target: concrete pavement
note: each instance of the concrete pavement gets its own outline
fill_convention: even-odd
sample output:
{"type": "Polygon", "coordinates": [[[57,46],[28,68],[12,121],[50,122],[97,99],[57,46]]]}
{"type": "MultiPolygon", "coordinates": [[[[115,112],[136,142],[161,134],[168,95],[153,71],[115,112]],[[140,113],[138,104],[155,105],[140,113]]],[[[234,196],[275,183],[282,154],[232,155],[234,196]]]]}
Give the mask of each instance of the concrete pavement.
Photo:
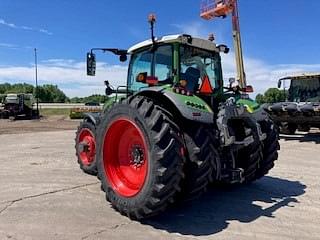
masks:
{"type": "Polygon", "coordinates": [[[319,239],[320,209],[320,133],[287,137],[281,140],[280,157],[270,174],[253,184],[236,188],[211,190],[198,200],[180,205],[157,218],[141,222],[132,221],[116,212],[106,201],[97,178],[82,173],[76,162],[74,146],[75,131],[60,131],[56,132],[46,132],[0,135],[0,239],[137,239],[247,239],[319,239]]]}

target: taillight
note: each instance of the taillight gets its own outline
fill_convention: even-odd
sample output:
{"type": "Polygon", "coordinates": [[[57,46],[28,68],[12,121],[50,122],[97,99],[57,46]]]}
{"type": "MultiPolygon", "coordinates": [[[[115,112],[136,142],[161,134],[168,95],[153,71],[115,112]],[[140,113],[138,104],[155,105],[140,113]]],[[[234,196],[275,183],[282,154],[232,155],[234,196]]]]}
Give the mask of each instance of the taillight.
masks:
{"type": "Polygon", "coordinates": [[[253,93],[254,91],[252,86],[250,85],[246,86],[246,87],[241,89],[242,92],[249,93],[253,93]]]}

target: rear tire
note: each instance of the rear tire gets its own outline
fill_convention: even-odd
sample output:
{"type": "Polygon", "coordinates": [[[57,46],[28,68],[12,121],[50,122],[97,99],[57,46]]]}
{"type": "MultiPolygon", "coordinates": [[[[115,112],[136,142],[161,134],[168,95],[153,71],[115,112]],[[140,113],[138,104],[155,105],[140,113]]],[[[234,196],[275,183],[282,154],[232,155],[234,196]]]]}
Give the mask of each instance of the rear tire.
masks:
{"type": "Polygon", "coordinates": [[[244,171],[243,175],[244,177],[244,183],[249,183],[255,180],[256,178],[256,174],[258,170],[263,159],[263,154],[262,145],[260,141],[258,142],[254,142],[247,147],[239,151],[238,156],[239,156],[238,163],[238,167],[242,168],[244,171]]]}
{"type": "Polygon", "coordinates": [[[76,154],[80,168],[86,173],[92,175],[97,175],[96,151],[96,129],[94,124],[90,122],[84,121],[85,122],[81,122],[76,134],[75,145],[76,150],[76,154]]]}
{"type": "Polygon", "coordinates": [[[220,170],[220,163],[219,154],[216,148],[218,140],[215,138],[215,134],[210,134],[209,129],[205,126],[202,125],[194,127],[191,123],[186,130],[185,137],[185,144],[187,148],[187,160],[185,166],[185,178],[183,182],[181,198],[184,200],[190,200],[194,199],[198,197],[207,190],[207,186],[214,180],[216,180],[219,178],[220,170]]]}
{"type": "Polygon", "coordinates": [[[271,120],[265,120],[259,122],[262,132],[266,134],[266,139],[261,142],[255,142],[243,150],[243,151],[240,155],[244,156],[248,156],[248,160],[245,161],[248,163],[241,166],[239,166],[244,168],[245,183],[249,183],[261,178],[265,175],[274,167],[274,163],[278,158],[278,151],[280,147],[278,140],[278,131],[274,124],[271,120]]]}
{"type": "Polygon", "coordinates": [[[179,128],[170,119],[166,112],[159,107],[150,99],[140,96],[136,96],[115,105],[105,113],[99,126],[97,134],[98,144],[97,158],[98,160],[98,174],[102,184],[102,188],[106,193],[106,198],[116,210],[132,219],[141,219],[150,217],[159,214],[169,207],[168,206],[174,202],[180,190],[181,181],[184,175],[183,172],[184,161],[181,152],[184,147],[179,128]],[[127,152],[127,155],[123,155],[122,152],[127,152]]]}
{"type": "Polygon", "coordinates": [[[262,132],[266,134],[267,136],[265,140],[263,142],[263,158],[261,162],[260,163],[260,167],[257,171],[255,178],[256,179],[258,179],[262,177],[268,173],[274,166],[274,162],[278,159],[278,150],[280,150],[279,138],[278,129],[274,123],[270,120],[267,120],[260,122],[262,132]]]}

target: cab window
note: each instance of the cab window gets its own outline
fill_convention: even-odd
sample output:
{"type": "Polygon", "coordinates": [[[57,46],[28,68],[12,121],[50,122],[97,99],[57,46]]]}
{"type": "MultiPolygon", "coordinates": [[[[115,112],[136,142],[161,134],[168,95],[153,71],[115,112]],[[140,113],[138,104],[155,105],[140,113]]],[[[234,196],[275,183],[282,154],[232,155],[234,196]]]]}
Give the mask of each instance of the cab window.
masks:
{"type": "Polygon", "coordinates": [[[173,54],[173,49],[171,45],[163,45],[158,47],[156,51],[152,52],[148,50],[133,55],[130,65],[129,76],[128,80],[129,80],[128,84],[132,90],[137,91],[142,88],[147,86],[149,84],[137,81],[138,75],[142,73],[148,77],[155,77],[159,80],[157,85],[172,84],[173,80],[172,74],[173,54]]]}
{"type": "Polygon", "coordinates": [[[219,64],[219,59],[217,54],[215,53],[193,47],[189,46],[180,46],[180,63],[181,61],[180,70],[180,78],[187,81],[187,89],[190,91],[196,92],[205,78],[208,78],[213,88],[218,88],[219,64]]]}
{"type": "Polygon", "coordinates": [[[173,62],[172,58],[173,53],[172,46],[168,45],[166,45],[158,48],[158,49],[155,53],[155,75],[158,79],[160,84],[168,83],[172,83],[173,79],[172,78],[172,66],[173,62]]]}
{"type": "Polygon", "coordinates": [[[128,84],[132,90],[137,91],[141,88],[145,87],[148,85],[146,84],[141,82],[137,82],[136,79],[140,73],[146,73],[149,77],[151,74],[151,69],[152,53],[148,52],[142,52],[134,55],[133,55],[130,66],[129,79],[127,80],[129,80],[128,84]]]}

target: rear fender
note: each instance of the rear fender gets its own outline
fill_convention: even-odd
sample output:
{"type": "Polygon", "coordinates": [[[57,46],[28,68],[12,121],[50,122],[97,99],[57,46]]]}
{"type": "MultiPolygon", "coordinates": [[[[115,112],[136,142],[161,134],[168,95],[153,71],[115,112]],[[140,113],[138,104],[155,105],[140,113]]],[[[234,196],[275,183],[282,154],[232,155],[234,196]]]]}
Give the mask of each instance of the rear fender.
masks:
{"type": "Polygon", "coordinates": [[[152,88],[143,89],[136,95],[143,95],[149,97],[153,99],[157,102],[163,102],[171,105],[167,107],[174,108],[182,117],[192,121],[195,121],[208,124],[212,124],[214,121],[214,114],[210,106],[204,101],[198,97],[194,95],[192,96],[188,96],[180,94],[173,92],[172,88],[164,87],[150,87],[152,88]]]}

